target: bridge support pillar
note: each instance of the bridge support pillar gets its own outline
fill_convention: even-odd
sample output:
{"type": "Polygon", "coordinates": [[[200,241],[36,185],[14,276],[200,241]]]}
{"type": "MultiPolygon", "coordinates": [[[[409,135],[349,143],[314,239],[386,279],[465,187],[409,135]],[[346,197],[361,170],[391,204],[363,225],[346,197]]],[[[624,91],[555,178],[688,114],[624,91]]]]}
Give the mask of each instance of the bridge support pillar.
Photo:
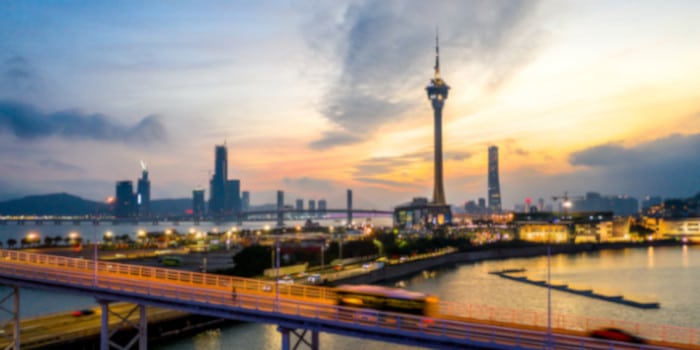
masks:
{"type": "Polygon", "coordinates": [[[281,333],[282,339],[281,346],[283,350],[291,350],[304,349],[319,350],[319,331],[310,331],[306,329],[300,329],[296,330],[280,326],[277,330],[281,333]],[[306,338],[310,332],[310,339],[306,338]]]}
{"type": "Polygon", "coordinates": [[[5,312],[11,315],[13,326],[13,330],[12,339],[10,343],[5,347],[5,350],[13,349],[14,350],[18,350],[21,348],[20,335],[20,299],[19,288],[14,285],[6,296],[0,297],[0,310],[5,312]],[[13,300],[13,304],[12,309],[5,307],[5,302],[12,298],[13,300]]]}
{"type": "Polygon", "coordinates": [[[110,310],[109,305],[110,301],[98,300],[102,307],[101,321],[100,350],[107,350],[111,349],[126,350],[131,349],[138,342],[138,350],[147,350],[147,321],[146,307],[143,305],[135,305],[124,314],[120,314],[110,310]],[[136,333],[126,344],[122,345],[117,343],[111,339],[120,329],[128,327],[136,329],[136,333]],[[118,321],[110,331],[109,318],[111,314],[118,318],[118,321]],[[136,310],[139,310],[138,319],[134,321],[133,316],[136,310]]]}

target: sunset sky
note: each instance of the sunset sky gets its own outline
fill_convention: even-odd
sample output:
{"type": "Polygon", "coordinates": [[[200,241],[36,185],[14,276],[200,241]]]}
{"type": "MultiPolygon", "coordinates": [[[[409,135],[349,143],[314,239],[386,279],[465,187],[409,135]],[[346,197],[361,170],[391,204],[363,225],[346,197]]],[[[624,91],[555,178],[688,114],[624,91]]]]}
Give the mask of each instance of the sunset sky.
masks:
{"type": "Polygon", "coordinates": [[[445,190],[448,203],[458,205],[487,195],[487,146],[499,146],[504,209],[531,199],[595,191],[605,195],[688,197],[700,191],[700,1],[473,1],[247,1],[243,2],[147,1],[0,1],[0,201],[35,194],[66,192],[97,201],[113,194],[116,180],[138,179],[141,159],[149,165],[153,199],[190,197],[193,187],[206,188],[214,165],[214,145],[226,142],[229,152],[229,177],[241,179],[242,189],[250,191],[252,204],[273,203],[275,190],[285,190],[287,204],[297,199],[327,199],[330,207],[343,207],[346,188],[354,190],[356,207],[388,209],[417,197],[431,197],[433,180],[433,121],[425,88],[433,74],[435,31],[439,27],[442,78],[452,87],[444,111],[445,190]]]}

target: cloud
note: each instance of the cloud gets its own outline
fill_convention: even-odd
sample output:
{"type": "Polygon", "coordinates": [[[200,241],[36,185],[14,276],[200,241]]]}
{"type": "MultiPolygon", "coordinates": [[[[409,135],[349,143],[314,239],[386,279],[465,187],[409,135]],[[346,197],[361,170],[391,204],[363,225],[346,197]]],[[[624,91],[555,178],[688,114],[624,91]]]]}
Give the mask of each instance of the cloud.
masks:
{"type": "Polygon", "coordinates": [[[319,191],[330,191],[335,190],[334,181],[326,179],[322,179],[307,177],[293,178],[285,177],[282,182],[287,186],[288,186],[296,190],[316,192],[319,191]]]}
{"type": "Polygon", "coordinates": [[[72,140],[93,140],[109,142],[133,142],[146,143],[165,140],[167,136],[166,129],[157,116],[152,115],[144,117],[136,125],[128,126],[118,124],[101,114],[85,114],[77,110],[67,110],[44,114],[31,105],[13,101],[0,101],[0,130],[7,130],[20,139],[31,140],[48,137],[57,137],[72,140]]]}
{"type": "Polygon", "coordinates": [[[38,75],[32,64],[23,56],[12,56],[4,61],[2,67],[2,83],[0,86],[4,86],[8,90],[19,93],[25,93],[30,92],[38,87],[39,83],[38,75]]]}
{"type": "MultiPolygon", "coordinates": [[[[483,75],[484,90],[492,90],[506,80],[534,55],[537,40],[530,30],[520,30],[535,9],[536,1],[501,1],[481,0],[442,2],[434,4],[416,0],[403,2],[377,1],[354,2],[340,11],[332,9],[324,16],[314,15],[304,31],[310,46],[322,55],[332,55],[339,64],[337,77],[331,84],[319,107],[321,114],[340,130],[356,135],[369,133],[387,122],[400,120],[406,111],[426,102],[417,98],[423,94],[422,89],[432,75],[433,35],[436,25],[440,25],[441,43],[452,52],[453,66],[468,64],[478,65],[483,75]]],[[[331,147],[346,143],[334,143],[327,140],[329,135],[325,135],[313,144],[316,148],[331,147]]]]}
{"type": "Polygon", "coordinates": [[[400,181],[396,181],[366,177],[359,177],[354,179],[357,181],[372,184],[376,184],[388,186],[396,188],[416,188],[417,186],[412,183],[408,183],[400,181]]]}
{"type": "Polygon", "coordinates": [[[310,148],[320,150],[342,145],[351,144],[361,141],[361,137],[347,132],[341,131],[328,131],[323,133],[323,137],[320,139],[315,141],[310,144],[310,148]]]}
{"type": "Polygon", "coordinates": [[[80,172],[84,170],[84,169],[78,166],[53,159],[43,159],[38,162],[41,167],[51,170],[67,171],[72,172],[80,172]]]}
{"type": "Polygon", "coordinates": [[[579,168],[570,181],[576,178],[591,188],[609,192],[609,194],[628,194],[640,197],[651,194],[665,196],[690,196],[700,190],[700,159],[697,155],[697,151],[700,147],[700,134],[688,135],[673,134],[669,136],[631,147],[627,147],[613,143],[596,146],[573,153],[568,161],[579,168]]]}

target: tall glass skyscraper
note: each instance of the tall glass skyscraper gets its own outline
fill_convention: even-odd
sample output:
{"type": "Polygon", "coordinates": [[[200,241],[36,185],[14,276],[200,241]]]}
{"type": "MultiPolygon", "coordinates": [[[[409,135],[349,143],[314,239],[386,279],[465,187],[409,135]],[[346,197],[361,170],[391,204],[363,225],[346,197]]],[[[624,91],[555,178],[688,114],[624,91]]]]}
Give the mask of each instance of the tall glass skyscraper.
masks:
{"type": "Polygon", "coordinates": [[[225,211],[226,199],[227,171],[227,150],[225,145],[217,145],[215,148],[215,163],[214,167],[215,171],[211,179],[210,184],[209,215],[214,216],[219,216],[223,215],[225,211]]]}
{"type": "Polygon", "coordinates": [[[502,209],[499,178],[498,155],[498,146],[490,146],[488,150],[488,205],[490,213],[500,213],[502,209]]]}

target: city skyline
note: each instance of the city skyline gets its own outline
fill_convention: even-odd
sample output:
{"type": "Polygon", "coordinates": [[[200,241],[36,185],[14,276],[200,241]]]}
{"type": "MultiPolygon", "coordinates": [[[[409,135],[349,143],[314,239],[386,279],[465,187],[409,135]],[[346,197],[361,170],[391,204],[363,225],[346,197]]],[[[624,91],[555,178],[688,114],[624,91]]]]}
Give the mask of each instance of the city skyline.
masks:
{"type": "Polygon", "coordinates": [[[684,197],[700,192],[700,160],[694,153],[700,146],[700,74],[700,45],[695,42],[700,4],[688,1],[617,2],[613,3],[472,1],[425,4],[420,2],[280,3],[185,4],[143,3],[109,4],[29,1],[0,3],[0,201],[32,194],[67,192],[98,201],[113,194],[115,181],[134,177],[143,158],[149,165],[150,199],[191,197],[192,188],[208,188],[213,161],[212,146],[226,142],[229,153],[229,178],[241,179],[241,191],[249,191],[252,204],[273,203],[277,189],[291,198],[327,198],[329,207],[343,207],[345,189],[353,189],[358,207],[387,208],[410,201],[414,197],[429,197],[433,186],[432,112],[423,90],[432,71],[435,25],[440,25],[441,71],[453,88],[443,113],[444,182],[446,202],[457,206],[487,195],[488,146],[499,146],[499,173],[503,209],[512,207],[525,199],[591,192],[643,196],[684,197]]]}

